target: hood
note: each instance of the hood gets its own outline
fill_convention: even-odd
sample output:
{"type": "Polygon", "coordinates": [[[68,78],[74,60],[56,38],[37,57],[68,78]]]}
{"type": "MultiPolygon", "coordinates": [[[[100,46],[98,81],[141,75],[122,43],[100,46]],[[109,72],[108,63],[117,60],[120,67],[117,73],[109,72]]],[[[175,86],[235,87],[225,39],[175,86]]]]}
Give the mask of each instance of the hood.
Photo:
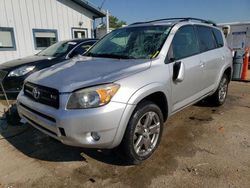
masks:
{"type": "Polygon", "coordinates": [[[39,56],[33,55],[35,56],[30,56],[14,60],[3,63],[0,66],[0,67],[4,69],[8,68],[6,69],[13,68],[17,68],[17,67],[32,63],[38,63],[36,62],[46,61],[54,59],[53,57],[43,56],[39,56]]]}
{"type": "Polygon", "coordinates": [[[136,73],[140,72],[149,68],[151,64],[151,60],[138,60],[132,59],[124,60],[104,58],[80,57],[82,58],[75,58],[42,70],[33,74],[26,79],[28,81],[36,84],[53,88],[57,89],[61,92],[71,92],[77,89],[95,85],[113,82],[120,79],[136,73]]]}

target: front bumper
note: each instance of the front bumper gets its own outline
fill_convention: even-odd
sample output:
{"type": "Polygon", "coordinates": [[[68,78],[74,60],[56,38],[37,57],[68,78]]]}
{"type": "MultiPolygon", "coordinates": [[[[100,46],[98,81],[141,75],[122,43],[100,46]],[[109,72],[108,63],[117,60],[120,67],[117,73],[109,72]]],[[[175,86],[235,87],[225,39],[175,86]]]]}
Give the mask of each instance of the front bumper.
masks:
{"type": "MultiPolygon", "coordinates": [[[[43,132],[67,145],[77,146],[91,148],[112,148],[118,145],[120,140],[121,135],[116,135],[121,133],[119,126],[125,126],[120,123],[125,121],[121,121],[126,108],[131,105],[123,104],[125,103],[111,102],[103,107],[88,109],[73,110],[61,109],[63,108],[56,109],[36,102],[23,95],[23,91],[21,91],[18,97],[17,106],[20,117],[24,119],[30,124],[38,129],[43,132]],[[97,142],[91,137],[91,131],[96,133],[101,137],[97,142]]],[[[66,101],[68,98],[68,96],[61,97],[66,101]]]]}
{"type": "MultiPolygon", "coordinates": [[[[6,93],[8,97],[12,97],[12,95],[15,99],[21,90],[23,85],[24,79],[27,78],[23,76],[21,77],[5,77],[2,82],[5,92],[6,93]]],[[[3,96],[4,94],[2,87],[0,87],[0,96],[3,96]]]]}

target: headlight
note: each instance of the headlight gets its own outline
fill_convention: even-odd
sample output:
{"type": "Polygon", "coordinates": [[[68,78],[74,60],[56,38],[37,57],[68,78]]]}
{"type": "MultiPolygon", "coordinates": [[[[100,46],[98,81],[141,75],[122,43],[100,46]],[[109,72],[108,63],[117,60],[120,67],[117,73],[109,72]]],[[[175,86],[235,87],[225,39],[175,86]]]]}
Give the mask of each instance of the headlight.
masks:
{"type": "Polygon", "coordinates": [[[23,66],[21,67],[16,69],[12,71],[8,74],[8,77],[15,77],[22,76],[32,71],[33,69],[34,71],[35,66],[23,66]]]}
{"type": "Polygon", "coordinates": [[[92,108],[102,106],[110,102],[110,101],[115,94],[118,90],[120,86],[121,85],[115,84],[108,84],[104,85],[88,88],[77,91],[71,94],[71,95],[67,104],[67,109],[81,109],[92,108]]]}

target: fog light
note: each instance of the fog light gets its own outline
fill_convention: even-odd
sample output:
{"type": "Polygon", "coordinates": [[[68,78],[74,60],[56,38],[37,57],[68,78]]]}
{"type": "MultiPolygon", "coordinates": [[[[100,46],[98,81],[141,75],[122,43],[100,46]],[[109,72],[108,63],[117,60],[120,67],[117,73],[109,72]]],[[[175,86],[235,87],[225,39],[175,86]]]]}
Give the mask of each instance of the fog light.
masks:
{"type": "Polygon", "coordinates": [[[91,132],[91,137],[92,137],[94,141],[96,141],[100,140],[100,137],[98,133],[96,132],[91,132]]]}

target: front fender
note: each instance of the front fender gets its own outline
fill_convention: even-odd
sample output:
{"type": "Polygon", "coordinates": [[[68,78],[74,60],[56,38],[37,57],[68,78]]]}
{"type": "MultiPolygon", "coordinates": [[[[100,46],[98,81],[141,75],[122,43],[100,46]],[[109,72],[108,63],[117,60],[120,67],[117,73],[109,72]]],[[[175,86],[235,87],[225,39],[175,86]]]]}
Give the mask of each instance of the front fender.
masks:
{"type": "Polygon", "coordinates": [[[169,104],[169,99],[168,101],[169,96],[168,94],[169,88],[165,85],[163,83],[155,82],[153,83],[151,83],[139,89],[129,98],[128,103],[129,104],[135,105],[137,104],[146,97],[152,94],[157,92],[161,92],[164,93],[169,104]]]}

